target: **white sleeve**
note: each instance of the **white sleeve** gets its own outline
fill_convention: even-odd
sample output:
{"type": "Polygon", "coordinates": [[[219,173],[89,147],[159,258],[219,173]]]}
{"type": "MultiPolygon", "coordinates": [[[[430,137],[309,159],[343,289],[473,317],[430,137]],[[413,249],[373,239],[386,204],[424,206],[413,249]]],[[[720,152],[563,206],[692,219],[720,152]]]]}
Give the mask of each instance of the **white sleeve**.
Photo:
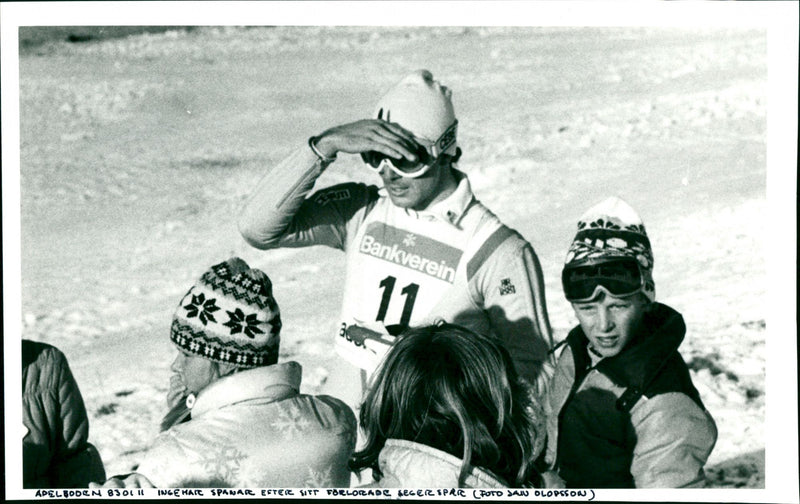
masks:
{"type": "Polygon", "coordinates": [[[651,398],[643,397],[634,407],[631,412],[631,420],[637,436],[637,442],[634,449],[631,471],[637,488],[676,488],[699,485],[704,479],[703,467],[715,444],[717,436],[716,426],[711,416],[686,395],[677,391],[658,395],[651,398]]]}
{"type": "Polygon", "coordinates": [[[368,207],[378,199],[377,187],[354,183],[345,183],[321,189],[308,197],[317,179],[326,166],[308,148],[297,150],[263,177],[256,187],[242,211],[239,220],[239,229],[244,239],[253,246],[260,249],[268,249],[280,247],[301,247],[313,245],[324,245],[339,249],[345,249],[347,237],[368,207]]]}
{"type": "Polygon", "coordinates": [[[281,238],[302,205],[317,179],[326,167],[309,148],[302,148],[294,151],[280,163],[266,173],[252,191],[240,214],[238,222],[240,233],[247,242],[256,248],[265,249],[277,247],[281,238]]]}
{"type": "Polygon", "coordinates": [[[485,261],[473,280],[482,300],[482,307],[485,311],[495,332],[505,344],[514,361],[518,374],[532,385],[540,401],[544,402],[547,386],[554,370],[554,358],[548,353],[552,346],[552,334],[546,307],[542,269],[531,245],[515,235],[499,245],[485,261]]]}

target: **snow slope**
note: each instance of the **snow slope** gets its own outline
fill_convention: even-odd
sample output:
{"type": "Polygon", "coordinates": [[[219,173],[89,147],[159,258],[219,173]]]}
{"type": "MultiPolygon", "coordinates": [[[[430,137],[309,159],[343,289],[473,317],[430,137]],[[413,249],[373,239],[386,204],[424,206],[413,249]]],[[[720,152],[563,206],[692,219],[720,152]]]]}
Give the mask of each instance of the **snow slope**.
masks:
{"type": "MultiPolygon", "coordinates": [[[[343,255],[323,248],[261,252],[247,246],[236,232],[236,211],[263,170],[326,127],[367,116],[379,95],[411,69],[426,68],[453,90],[464,154],[460,167],[469,174],[478,197],[534,245],[544,268],[550,317],[558,341],[576,322],[560,292],[559,271],[578,217],[592,204],[613,193],[623,197],[641,213],[654,248],[657,298],[682,312],[690,329],[681,350],[705,403],[717,421],[720,439],[709,461],[709,486],[764,488],[766,299],[765,294],[767,39],[765,30],[622,28],[366,28],[296,27],[260,28],[208,27],[77,44],[45,43],[20,57],[22,276],[23,337],[52,343],[67,353],[90,413],[91,439],[100,450],[110,475],[129,471],[155,434],[163,409],[173,351],[167,339],[171,314],[182,294],[207,267],[236,254],[270,274],[284,318],[281,358],[298,360],[304,367],[306,392],[336,392],[328,378],[337,362],[331,351],[343,272],[343,255]]],[[[376,181],[355,159],[343,158],[325,173],[317,187],[349,180],[376,181]]]]}

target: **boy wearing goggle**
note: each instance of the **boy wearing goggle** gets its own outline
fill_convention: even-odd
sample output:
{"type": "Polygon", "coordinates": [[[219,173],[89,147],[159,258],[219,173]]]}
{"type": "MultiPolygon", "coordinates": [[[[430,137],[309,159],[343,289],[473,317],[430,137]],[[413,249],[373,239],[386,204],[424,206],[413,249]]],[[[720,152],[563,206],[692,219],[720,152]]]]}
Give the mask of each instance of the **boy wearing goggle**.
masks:
{"type": "Polygon", "coordinates": [[[500,336],[514,358],[518,371],[542,396],[552,370],[549,353],[552,343],[545,303],[541,268],[530,243],[505,225],[474,197],[467,176],[456,167],[461,153],[457,140],[458,126],[449,89],[436,81],[426,69],[407,75],[380,99],[371,118],[333,127],[309,139],[308,143],[264,176],[245,207],[238,223],[246,241],[261,249],[323,245],[340,249],[346,252],[346,272],[341,315],[335,339],[337,351],[350,365],[339,366],[327,382],[339,385],[334,394],[357,404],[365,381],[399,332],[413,326],[429,325],[439,320],[458,323],[475,331],[500,336]],[[381,177],[382,187],[353,183],[338,184],[310,194],[317,179],[342,153],[356,154],[381,177]]]}
{"type": "Polygon", "coordinates": [[[578,232],[570,248],[562,274],[562,284],[565,296],[572,305],[579,323],[566,338],[549,391],[547,460],[550,470],[544,477],[550,484],[578,488],[684,487],[703,484],[703,467],[716,441],[717,431],[712,417],[705,409],[678,349],[686,333],[682,316],[670,307],[655,301],[655,287],[652,276],[653,256],[649,240],[640,218],[628,204],[617,198],[610,198],[587,211],[578,223],[578,232]]]}

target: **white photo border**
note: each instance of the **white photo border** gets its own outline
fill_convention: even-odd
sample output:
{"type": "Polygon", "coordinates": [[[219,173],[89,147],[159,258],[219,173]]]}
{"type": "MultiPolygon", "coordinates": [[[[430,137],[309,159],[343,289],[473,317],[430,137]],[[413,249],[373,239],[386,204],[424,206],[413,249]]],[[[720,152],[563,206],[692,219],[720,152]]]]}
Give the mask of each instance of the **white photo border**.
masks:
{"type": "Polygon", "coordinates": [[[13,419],[20,418],[20,363],[21,303],[20,242],[19,59],[17,34],[19,26],[188,25],[251,25],[259,19],[270,25],[404,25],[511,26],[618,26],[743,27],[766,28],[768,37],[767,196],[768,203],[767,260],[768,286],[766,428],[766,489],[706,489],[699,491],[664,490],[604,491],[601,499],[651,501],[797,502],[798,495],[796,271],[798,32],[798,2],[556,2],[534,1],[492,2],[487,1],[389,2],[37,2],[4,3],[0,6],[2,67],[3,295],[5,374],[6,495],[11,499],[32,496],[21,490],[21,425],[13,419]]]}

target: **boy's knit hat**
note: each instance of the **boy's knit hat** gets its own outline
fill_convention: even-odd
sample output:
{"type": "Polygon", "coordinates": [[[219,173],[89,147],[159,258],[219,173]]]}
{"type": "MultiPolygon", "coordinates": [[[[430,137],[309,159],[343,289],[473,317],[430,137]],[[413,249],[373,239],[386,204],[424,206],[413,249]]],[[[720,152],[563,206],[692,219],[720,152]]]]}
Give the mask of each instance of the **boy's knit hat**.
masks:
{"type": "Polygon", "coordinates": [[[180,349],[213,361],[229,363],[246,368],[275,364],[278,359],[281,323],[279,308],[272,294],[272,285],[266,274],[256,269],[250,269],[246,262],[238,257],[214,266],[204,274],[182,299],[174,315],[170,339],[180,349]]]}
{"type": "Polygon", "coordinates": [[[633,258],[638,262],[640,272],[644,279],[644,287],[643,292],[651,301],[655,301],[655,287],[652,274],[654,263],[653,253],[645,228],[639,215],[629,204],[617,197],[610,197],[586,211],[577,224],[578,231],[568,251],[565,262],[565,267],[588,265],[595,263],[606,262],[615,258],[633,258]]]}
{"type": "MultiPolygon", "coordinates": [[[[433,142],[437,141],[447,129],[452,126],[456,119],[451,98],[452,94],[451,90],[434,79],[432,73],[427,70],[417,70],[404,78],[382,97],[375,108],[374,117],[399,124],[419,138],[433,142]]],[[[450,155],[456,155],[457,141],[453,142],[444,152],[450,155]]]]}

